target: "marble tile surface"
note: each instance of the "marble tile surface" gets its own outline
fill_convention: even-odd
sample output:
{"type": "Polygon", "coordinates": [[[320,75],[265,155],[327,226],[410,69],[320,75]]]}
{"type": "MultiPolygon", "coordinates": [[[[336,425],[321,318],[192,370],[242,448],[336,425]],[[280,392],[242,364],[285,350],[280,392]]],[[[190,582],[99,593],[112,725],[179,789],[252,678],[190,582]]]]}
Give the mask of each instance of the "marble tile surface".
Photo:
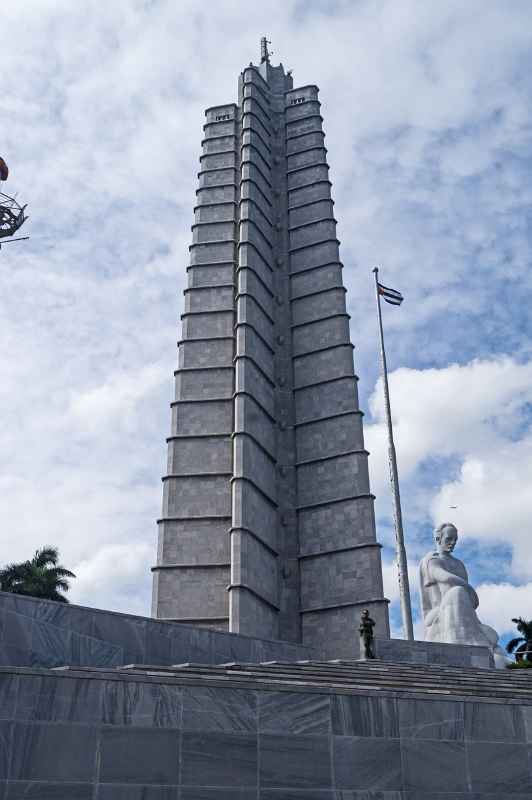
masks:
{"type": "Polygon", "coordinates": [[[465,738],[480,741],[505,741],[522,742],[526,741],[526,734],[522,711],[520,706],[513,704],[465,702],[465,738]]]}
{"type": "Polygon", "coordinates": [[[99,780],[103,783],[112,783],[165,784],[176,785],[179,781],[179,733],[175,730],[164,730],[152,728],[117,727],[104,727],[101,732],[100,751],[100,765],[99,780]]]}
{"type": "Polygon", "coordinates": [[[304,800],[337,800],[336,793],[332,790],[306,790],[302,791],[297,789],[261,789],[259,796],[260,800],[302,800],[304,797],[304,800]]]}
{"type": "Polygon", "coordinates": [[[98,784],[95,800],[178,800],[179,794],[179,790],[177,785],[160,786],[154,785],[114,784],[98,784]]]}
{"type": "Polygon", "coordinates": [[[19,683],[19,676],[11,674],[0,674],[0,719],[13,719],[15,711],[16,702],[19,683]]]}
{"type": "Polygon", "coordinates": [[[184,730],[191,731],[224,731],[238,733],[255,733],[257,729],[257,694],[252,691],[204,687],[183,687],[183,708],[182,725],[184,730]]]}
{"type": "Polygon", "coordinates": [[[182,786],[203,787],[252,787],[257,785],[257,736],[253,735],[219,732],[198,733],[184,731],[182,737],[182,786]]]}
{"type": "Polygon", "coordinates": [[[397,738],[399,734],[397,703],[394,698],[381,698],[372,696],[352,695],[335,695],[332,699],[332,729],[334,734],[341,735],[367,737],[380,737],[397,738]]]}
{"type": "Polygon", "coordinates": [[[260,643],[255,640],[244,640],[234,637],[216,635],[211,637],[210,646],[214,664],[232,661],[238,661],[255,659],[257,661],[261,660],[259,651],[260,647],[260,643]]]}
{"type": "Polygon", "coordinates": [[[331,713],[331,701],[330,696],[311,693],[281,692],[260,692],[259,697],[259,728],[261,732],[268,733],[317,734],[326,735],[330,733],[331,725],[330,719],[331,713]]]}
{"type": "Polygon", "coordinates": [[[30,666],[32,661],[31,654],[31,650],[27,648],[21,648],[11,645],[2,643],[2,647],[0,649],[0,665],[5,666],[10,666],[14,665],[23,667],[26,666],[30,666]]]}
{"type": "Polygon", "coordinates": [[[227,788],[205,788],[198,787],[194,788],[181,788],[180,800],[257,800],[257,792],[256,788],[249,789],[227,788]]]}
{"type": "Polygon", "coordinates": [[[332,769],[329,737],[324,736],[304,735],[260,734],[260,762],[259,779],[261,788],[285,787],[290,788],[311,789],[330,788],[332,783],[332,769]]]}
{"type": "Polygon", "coordinates": [[[442,788],[452,792],[466,792],[468,787],[465,746],[462,742],[444,741],[430,741],[411,739],[402,739],[401,745],[404,780],[404,788],[412,790],[436,791],[442,788]]]}
{"type": "Polygon", "coordinates": [[[24,780],[86,782],[94,779],[97,733],[95,727],[82,725],[15,722],[13,727],[10,778],[24,780]]]}
{"type": "Polygon", "coordinates": [[[532,796],[532,774],[527,745],[518,743],[467,742],[467,752],[471,787],[473,791],[489,793],[499,792],[510,794],[517,791],[532,796]]]}
{"type": "Polygon", "coordinates": [[[386,791],[382,792],[366,791],[355,791],[346,790],[342,791],[337,791],[333,800],[403,800],[403,796],[401,792],[397,791],[386,791]]]}
{"type": "Polygon", "coordinates": [[[181,687],[165,684],[123,681],[102,681],[102,721],[107,724],[131,726],[142,726],[158,728],[176,728],[180,727],[181,709],[181,687]]]}
{"type": "Polygon", "coordinates": [[[45,782],[9,781],[6,787],[6,791],[5,796],[0,794],[1,800],[93,800],[94,788],[92,783],[45,782]]]}
{"type": "Polygon", "coordinates": [[[16,700],[16,720],[69,722],[100,723],[102,716],[102,682],[88,679],[72,678],[61,680],[54,677],[27,675],[20,675],[16,700]]]}
{"type": "Polygon", "coordinates": [[[31,663],[37,666],[48,667],[60,666],[73,663],[72,639],[72,632],[67,629],[63,629],[40,620],[34,620],[31,625],[31,663]]]}
{"type": "Polygon", "coordinates": [[[523,714],[523,720],[525,731],[525,738],[528,743],[532,743],[532,706],[521,706],[522,716],[523,714]]]}
{"type": "Polygon", "coordinates": [[[499,792],[479,792],[456,793],[438,792],[429,792],[405,791],[402,796],[402,800],[530,800],[530,794],[499,792]]]}
{"type": "Polygon", "coordinates": [[[145,658],[148,663],[164,665],[169,665],[173,663],[172,656],[172,639],[170,633],[169,626],[164,626],[156,622],[148,622],[146,630],[146,647],[145,658]]]}
{"type": "Polygon", "coordinates": [[[93,614],[91,637],[112,643],[122,648],[124,652],[136,656],[135,660],[142,661],[146,651],[146,632],[147,618],[138,617],[138,618],[122,615],[101,612],[93,614]]]}
{"type": "Polygon", "coordinates": [[[57,603],[35,599],[31,605],[27,602],[27,598],[21,598],[21,602],[17,603],[16,608],[17,612],[29,616],[35,620],[44,622],[62,628],[66,628],[76,633],[90,635],[92,630],[94,610],[80,606],[70,604],[57,603]]]}
{"type": "Polygon", "coordinates": [[[73,664],[87,665],[98,667],[111,667],[120,666],[125,663],[124,649],[118,645],[92,636],[72,634],[72,640],[73,664]]]}
{"type": "Polygon", "coordinates": [[[438,699],[432,700],[417,700],[411,698],[398,700],[400,737],[433,740],[445,740],[460,741],[464,739],[464,704],[460,702],[447,701],[438,699]]]}
{"type": "MultiPolygon", "coordinates": [[[[200,663],[214,663],[213,653],[214,647],[213,639],[217,636],[210,631],[202,629],[195,629],[191,627],[183,627],[183,629],[177,632],[172,629],[171,638],[171,663],[197,662],[200,663]]],[[[146,655],[151,657],[151,652],[146,655]]],[[[226,660],[233,660],[230,657],[226,660]]],[[[225,660],[221,659],[220,663],[225,660]]]]}
{"type": "Polygon", "coordinates": [[[363,738],[344,736],[333,736],[334,765],[337,789],[363,789],[375,791],[388,790],[398,790],[402,788],[400,744],[398,740],[389,740],[376,738],[363,738]]]}
{"type": "Polygon", "coordinates": [[[0,721],[0,780],[8,778],[9,766],[13,727],[13,723],[9,721],[0,721]]]}
{"type": "Polygon", "coordinates": [[[23,650],[31,651],[31,620],[15,612],[7,611],[2,614],[2,640],[4,644],[23,650]]]}

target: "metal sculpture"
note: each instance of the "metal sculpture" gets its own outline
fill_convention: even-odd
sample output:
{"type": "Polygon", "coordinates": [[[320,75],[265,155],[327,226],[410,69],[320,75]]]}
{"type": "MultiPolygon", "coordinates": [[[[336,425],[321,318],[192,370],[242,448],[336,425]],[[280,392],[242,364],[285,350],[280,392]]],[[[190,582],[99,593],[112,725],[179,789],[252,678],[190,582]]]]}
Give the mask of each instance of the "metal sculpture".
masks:
{"type": "MultiPolygon", "coordinates": [[[[28,239],[29,237],[10,238],[19,230],[27,218],[25,214],[26,205],[21,206],[15,198],[0,191],[0,241],[0,247],[5,244],[24,239],[28,239]]],[[[0,157],[0,181],[5,183],[9,174],[9,170],[4,159],[0,157]]]]}

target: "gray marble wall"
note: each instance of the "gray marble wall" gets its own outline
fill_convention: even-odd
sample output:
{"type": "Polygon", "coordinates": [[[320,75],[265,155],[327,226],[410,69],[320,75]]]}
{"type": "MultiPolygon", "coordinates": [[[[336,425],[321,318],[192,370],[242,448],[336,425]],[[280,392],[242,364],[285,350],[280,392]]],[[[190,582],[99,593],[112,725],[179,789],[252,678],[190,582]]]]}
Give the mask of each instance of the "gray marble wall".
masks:
{"type": "Polygon", "coordinates": [[[482,800],[528,800],[532,795],[532,706],[510,702],[414,697],[396,692],[337,693],[325,691],[209,686],[165,678],[107,673],[72,674],[0,669],[0,799],[97,800],[482,800]]]}
{"type": "Polygon", "coordinates": [[[89,667],[112,667],[132,663],[167,665],[188,662],[215,664],[230,661],[256,662],[278,659],[296,660],[309,657],[309,649],[289,643],[264,640],[175,623],[167,623],[147,618],[34,599],[0,592],[0,665],[53,667],[65,665],[79,665],[89,667]]]}
{"type": "Polygon", "coordinates": [[[399,639],[384,639],[376,638],[374,647],[376,658],[383,661],[402,663],[467,667],[490,669],[494,668],[494,662],[492,653],[487,647],[468,645],[458,645],[434,642],[410,641],[399,639]]]}

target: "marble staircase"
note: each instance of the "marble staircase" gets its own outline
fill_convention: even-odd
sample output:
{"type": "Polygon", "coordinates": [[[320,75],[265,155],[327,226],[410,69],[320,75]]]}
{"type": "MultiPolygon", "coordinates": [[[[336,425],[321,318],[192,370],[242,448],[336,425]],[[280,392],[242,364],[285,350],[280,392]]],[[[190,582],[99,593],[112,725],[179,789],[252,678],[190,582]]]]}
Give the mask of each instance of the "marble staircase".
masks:
{"type": "MultiPolygon", "coordinates": [[[[234,688],[274,688],[285,687],[290,689],[346,691],[352,690],[408,693],[459,698],[479,698],[497,700],[532,701],[532,676],[524,671],[498,670],[385,662],[377,660],[365,661],[344,660],[326,661],[305,661],[292,662],[272,661],[253,664],[232,662],[216,665],[186,663],[165,667],[154,665],[134,664],[116,668],[116,672],[140,675],[174,678],[185,682],[190,681],[234,688]]],[[[70,668],[57,668],[63,671],[70,668]]],[[[80,667],[74,667],[77,673],[80,667]]]]}

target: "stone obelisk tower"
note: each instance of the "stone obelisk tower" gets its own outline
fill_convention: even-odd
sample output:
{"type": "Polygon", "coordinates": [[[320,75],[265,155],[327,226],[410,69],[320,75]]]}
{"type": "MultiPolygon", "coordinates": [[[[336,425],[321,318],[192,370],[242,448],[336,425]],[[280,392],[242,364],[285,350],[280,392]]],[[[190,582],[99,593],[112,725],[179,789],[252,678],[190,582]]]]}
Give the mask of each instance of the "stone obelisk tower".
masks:
{"type": "Polygon", "coordinates": [[[158,561],[154,571],[153,616],[181,621],[262,637],[304,642],[332,658],[353,654],[361,609],[369,608],[380,636],[390,635],[366,460],[346,305],[317,86],[307,85],[296,89],[282,65],[273,67],[263,40],[261,65],[246,67],[239,79],[239,102],[207,108],[185,303],[168,458],[168,473],[164,478],[163,515],[159,523],[158,561]]]}

